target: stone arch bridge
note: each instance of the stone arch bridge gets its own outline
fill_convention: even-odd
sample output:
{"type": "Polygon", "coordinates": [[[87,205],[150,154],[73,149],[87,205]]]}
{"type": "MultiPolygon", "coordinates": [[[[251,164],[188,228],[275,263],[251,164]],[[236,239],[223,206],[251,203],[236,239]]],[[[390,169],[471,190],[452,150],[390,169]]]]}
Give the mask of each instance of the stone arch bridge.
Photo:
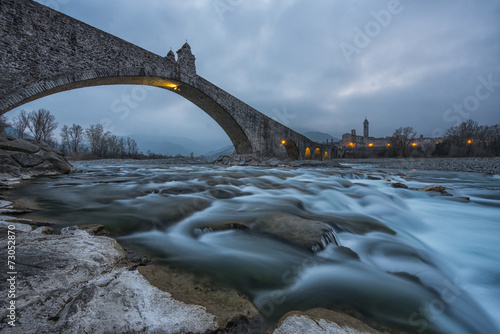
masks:
{"type": "Polygon", "coordinates": [[[195,59],[187,42],[177,53],[177,59],[172,51],[162,57],[49,8],[30,0],[2,0],[0,10],[0,115],[23,104],[48,95],[68,90],[90,86],[124,84],[146,85],[164,88],[182,96],[196,105],[214,119],[229,136],[238,154],[252,154],[281,157],[286,154],[293,159],[324,159],[338,156],[337,148],[331,143],[317,143],[266,116],[200,76],[196,74],[195,59]]]}

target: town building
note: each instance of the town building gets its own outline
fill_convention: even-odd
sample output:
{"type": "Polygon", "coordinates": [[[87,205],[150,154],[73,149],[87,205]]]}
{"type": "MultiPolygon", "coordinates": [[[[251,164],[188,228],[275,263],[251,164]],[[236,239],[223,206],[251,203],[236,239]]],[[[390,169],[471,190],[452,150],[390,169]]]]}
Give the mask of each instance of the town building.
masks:
{"type": "MultiPolygon", "coordinates": [[[[352,129],[350,133],[344,133],[341,140],[335,144],[344,152],[344,156],[354,156],[354,153],[359,151],[370,154],[369,153],[371,149],[375,153],[391,147],[391,136],[381,137],[369,137],[369,122],[366,117],[363,123],[363,135],[357,135],[356,129],[352,129]]],[[[419,147],[426,152],[432,152],[434,149],[436,144],[440,142],[443,138],[427,138],[421,135],[412,141],[412,147],[419,147]]]]}

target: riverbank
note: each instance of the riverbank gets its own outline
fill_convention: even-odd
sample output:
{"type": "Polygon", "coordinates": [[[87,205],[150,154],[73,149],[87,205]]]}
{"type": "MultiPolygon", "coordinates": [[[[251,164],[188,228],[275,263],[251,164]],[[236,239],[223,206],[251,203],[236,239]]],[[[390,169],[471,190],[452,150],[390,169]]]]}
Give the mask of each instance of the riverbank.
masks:
{"type": "Polygon", "coordinates": [[[132,163],[142,165],[152,165],[156,164],[169,165],[206,165],[241,166],[284,167],[350,168],[351,167],[357,168],[362,167],[384,169],[392,169],[448,171],[482,173],[494,175],[495,174],[500,175],[500,157],[486,158],[378,158],[356,159],[334,159],[325,161],[305,160],[300,161],[286,160],[281,160],[274,158],[256,158],[255,156],[237,155],[231,156],[221,156],[215,160],[211,160],[200,158],[176,157],[165,159],[148,159],[144,160],[126,159],[111,159],[79,161],[89,163],[96,162],[100,164],[132,163]]]}
{"type": "Polygon", "coordinates": [[[396,159],[392,158],[372,159],[341,159],[337,160],[343,167],[354,167],[362,165],[363,167],[372,168],[389,169],[424,170],[445,171],[468,172],[491,174],[491,175],[500,174],[500,157],[496,157],[492,158],[418,158],[396,159]]]}

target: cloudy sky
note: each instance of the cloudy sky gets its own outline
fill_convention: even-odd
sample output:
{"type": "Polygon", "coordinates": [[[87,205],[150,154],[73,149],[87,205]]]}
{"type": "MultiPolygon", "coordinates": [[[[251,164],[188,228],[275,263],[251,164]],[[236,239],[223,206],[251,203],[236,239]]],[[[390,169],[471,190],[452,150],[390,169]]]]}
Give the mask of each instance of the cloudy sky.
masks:
{"type": "MultiPolygon", "coordinates": [[[[354,128],[361,133],[363,118],[368,117],[372,136],[387,136],[400,126],[413,126],[418,133],[426,136],[439,135],[448,128],[470,118],[482,124],[500,124],[500,0],[400,0],[318,0],[314,1],[296,0],[143,0],[40,0],[39,2],[162,56],[172,49],[176,52],[187,39],[195,56],[198,74],[267,115],[298,131],[322,131],[338,137],[354,128]]],[[[130,86],[107,86],[74,90],[47,97],[23,106],[8,114],[12,115],[21,109],[30,110],[45,107],[55,114],[60,124],[78,123],[85,126],[101,122],[118,135],[148,134],[154,135],[183,136],[218,147],[230,142],[227,136],[209,116],[186,100],[165,90],[130,86]],[[133,93],[146,95],[128,114],[115,113],[112,105],[124,95],[133,93]]]]}

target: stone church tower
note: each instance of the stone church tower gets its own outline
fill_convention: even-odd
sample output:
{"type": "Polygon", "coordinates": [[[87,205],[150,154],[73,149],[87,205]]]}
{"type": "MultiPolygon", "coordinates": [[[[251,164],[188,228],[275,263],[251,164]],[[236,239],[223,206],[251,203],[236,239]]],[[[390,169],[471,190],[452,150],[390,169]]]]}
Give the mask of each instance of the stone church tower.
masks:
{"type": "Polygon", "coordinates": [[[366,117],[365,118],[365,119],[363,123],[363,136],[364,138],[368,138],[369,136],[369,123],[366,117]]]}

